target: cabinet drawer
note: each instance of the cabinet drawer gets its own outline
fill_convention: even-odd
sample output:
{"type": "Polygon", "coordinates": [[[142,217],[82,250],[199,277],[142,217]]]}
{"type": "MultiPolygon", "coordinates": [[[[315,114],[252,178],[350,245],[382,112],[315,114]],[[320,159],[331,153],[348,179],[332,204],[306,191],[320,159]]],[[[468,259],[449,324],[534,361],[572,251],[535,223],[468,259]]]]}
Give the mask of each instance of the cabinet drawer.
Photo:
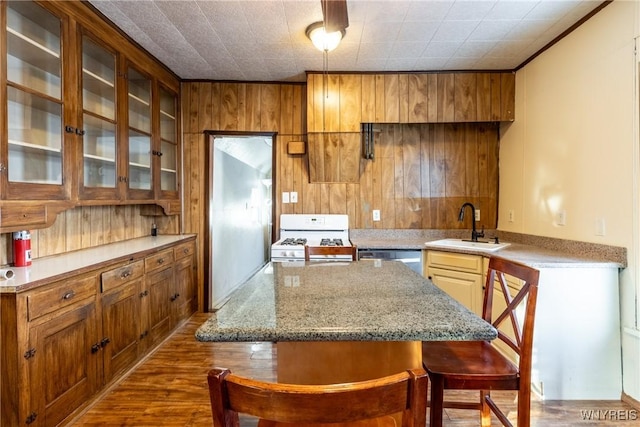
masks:
{"type": "Polygon", "coordinates": [[[144,260],[140,260],[102,273],[101,278],[102,292],[106,292],[125,283],[143,276],[144,272],[144,260]]]}
{"type": "Polygon", "coordinates": [[[145,260],[145,266],[146,272],[150,272],[163,267],[172,263],[173,261],[173,249],[168,249],[160,252],[154,255],[148,256],[145,260]]]}
{"type": "Polygon", "coordinates": [[[27,226],[42,226],[47,224],[47,210],[46,206],[39,205],[41,206],[5,206],[0,209],[0,226],[9,228],[10,227],[22,226],[25,228],[30,228],[27,226]]]}
{"type": "Polygon", "coordinates": [[[483,257],[475,255],[464,254],[448,252],[432,251],[428,251],[427,256],[427,265],[435,267],[480,274],[483,272],[483,257]]]}
{"type": "Polygon", "coordinates": [[[179,245],[174,248],[174,256],[175,260],[177,260],[190,256],[195,253],[195,242],[191,241],[191,242],[184,243],[179,245]]]}
{"type": "MultiPolygon", "coordinates": [[[[505,275],[506,281],[507,281],[507,285],[513,292],[517,293],[522,287],[524,281],[509,275],[505,275]]],[[[483,267],[483,284],[486,280],[486,276],[488,271],[489,258],[484,258],[483,267]]]]}
{"type": "Polygon", "coordinates": [[[96,294],[96,284],[97,276],[92,275],[82,278],[76,278],[66,281],[61,281],[44,290],[35,291],[27,296],[28,318],[30,321],[44,315],[74,304],[84,299],[96,294]]]}

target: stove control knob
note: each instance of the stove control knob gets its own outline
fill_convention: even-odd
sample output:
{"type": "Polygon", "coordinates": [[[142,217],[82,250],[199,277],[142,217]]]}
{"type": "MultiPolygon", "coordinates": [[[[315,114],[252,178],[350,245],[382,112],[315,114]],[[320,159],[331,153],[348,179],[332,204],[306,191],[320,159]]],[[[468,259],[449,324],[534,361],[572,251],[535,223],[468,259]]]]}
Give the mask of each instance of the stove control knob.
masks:
{"type": "Polygon", "coordinates": [[[286,254],[291,257],[295,256],[295,252],[294,251],[290,251],[286,254]]]}

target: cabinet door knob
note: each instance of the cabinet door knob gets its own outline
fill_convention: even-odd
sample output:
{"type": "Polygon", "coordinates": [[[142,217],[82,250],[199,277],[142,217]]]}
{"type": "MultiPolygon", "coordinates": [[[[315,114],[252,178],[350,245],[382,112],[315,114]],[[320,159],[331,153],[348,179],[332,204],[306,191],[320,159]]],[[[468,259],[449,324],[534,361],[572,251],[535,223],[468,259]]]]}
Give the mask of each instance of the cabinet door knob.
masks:
{"type": "Polygon", "coordinates": [[[105,337],[105,339],[104,337],[100,343],[101,347],[105,348],[104,347],[109,343],[110,343],[110,339],[107,337],[105,337]]]}
{"type": "Polygon", "coordinates": [[[97,353],[100,349],[101,348],[99,343],[96,343],[91,346],[91,353],[93,354],[97,353]]]}

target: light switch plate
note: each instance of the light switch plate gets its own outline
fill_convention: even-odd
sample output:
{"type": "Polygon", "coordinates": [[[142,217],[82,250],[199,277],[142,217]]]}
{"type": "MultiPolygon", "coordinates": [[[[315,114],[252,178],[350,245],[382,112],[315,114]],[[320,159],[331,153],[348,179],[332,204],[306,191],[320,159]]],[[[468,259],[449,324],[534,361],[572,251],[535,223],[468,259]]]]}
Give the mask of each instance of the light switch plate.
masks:
{"type": "Polygon", "coordinates": [[[282,202],[283,204],[287,204],[290,203],[290,197],[289,192],[283,192],[282,195],[282,202]]]}
{"type": "Polygon", "coordinates": [[[373,221],[380,221],[380,210],[373,210],[373,221]]]}
{"type": "Polygon", "coordinates": [[[290,202],[293,203],[297,203],[298,201],[298,193],[296,192],[290,192],[290,202]]]}

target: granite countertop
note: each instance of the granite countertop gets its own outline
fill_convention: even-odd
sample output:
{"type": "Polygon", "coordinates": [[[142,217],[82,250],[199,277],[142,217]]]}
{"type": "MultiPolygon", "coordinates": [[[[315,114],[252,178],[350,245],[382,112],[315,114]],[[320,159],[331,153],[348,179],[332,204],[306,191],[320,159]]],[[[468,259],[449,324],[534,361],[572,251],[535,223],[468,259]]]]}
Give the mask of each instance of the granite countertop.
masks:
{"type": "Polygon", "coordinates": [[[488,340],[497,337],[494,328],[421,276],[400,263],[389,261],[375,262],[343,262],[272,263],[259,272],[232,294],[228,302],[197,330],[196,338],[201,341],[344,341],[488,340]]]}
{"type": "Polygon", "coordinates": [[[350,241],[360,249],[410,249],[414,250],[429,249],[486,256],[497,255],[505,258],[523,263],[535,268],[625,268],[627,264],[627,253],[626,248],[590,243],[526,235],[490,230],[485,231],[488,240],[498,236],[501,243],[511,243],[507,247],[494,251],[478,249],[446,248],[438,246],[430,246],[429,242],[447,238],[466,239],[470,237],[469,230],[389,230],[350,230],[350,241]]]}
{"type": "Polygon", "coordinates": [[[121,262],[135,256],[143,256],[147,253],[158,250],[184,240],[192,239],[196,235],[165,235],[142,237],[61,254],[35,259],[30,267],[9,267],[15,274],[13,278],[6,280],[0,280],[0,293],[13,293],[25,291],[61,278],[93,269],[95,266],[107,263],[111,264],[121,262]]]}

